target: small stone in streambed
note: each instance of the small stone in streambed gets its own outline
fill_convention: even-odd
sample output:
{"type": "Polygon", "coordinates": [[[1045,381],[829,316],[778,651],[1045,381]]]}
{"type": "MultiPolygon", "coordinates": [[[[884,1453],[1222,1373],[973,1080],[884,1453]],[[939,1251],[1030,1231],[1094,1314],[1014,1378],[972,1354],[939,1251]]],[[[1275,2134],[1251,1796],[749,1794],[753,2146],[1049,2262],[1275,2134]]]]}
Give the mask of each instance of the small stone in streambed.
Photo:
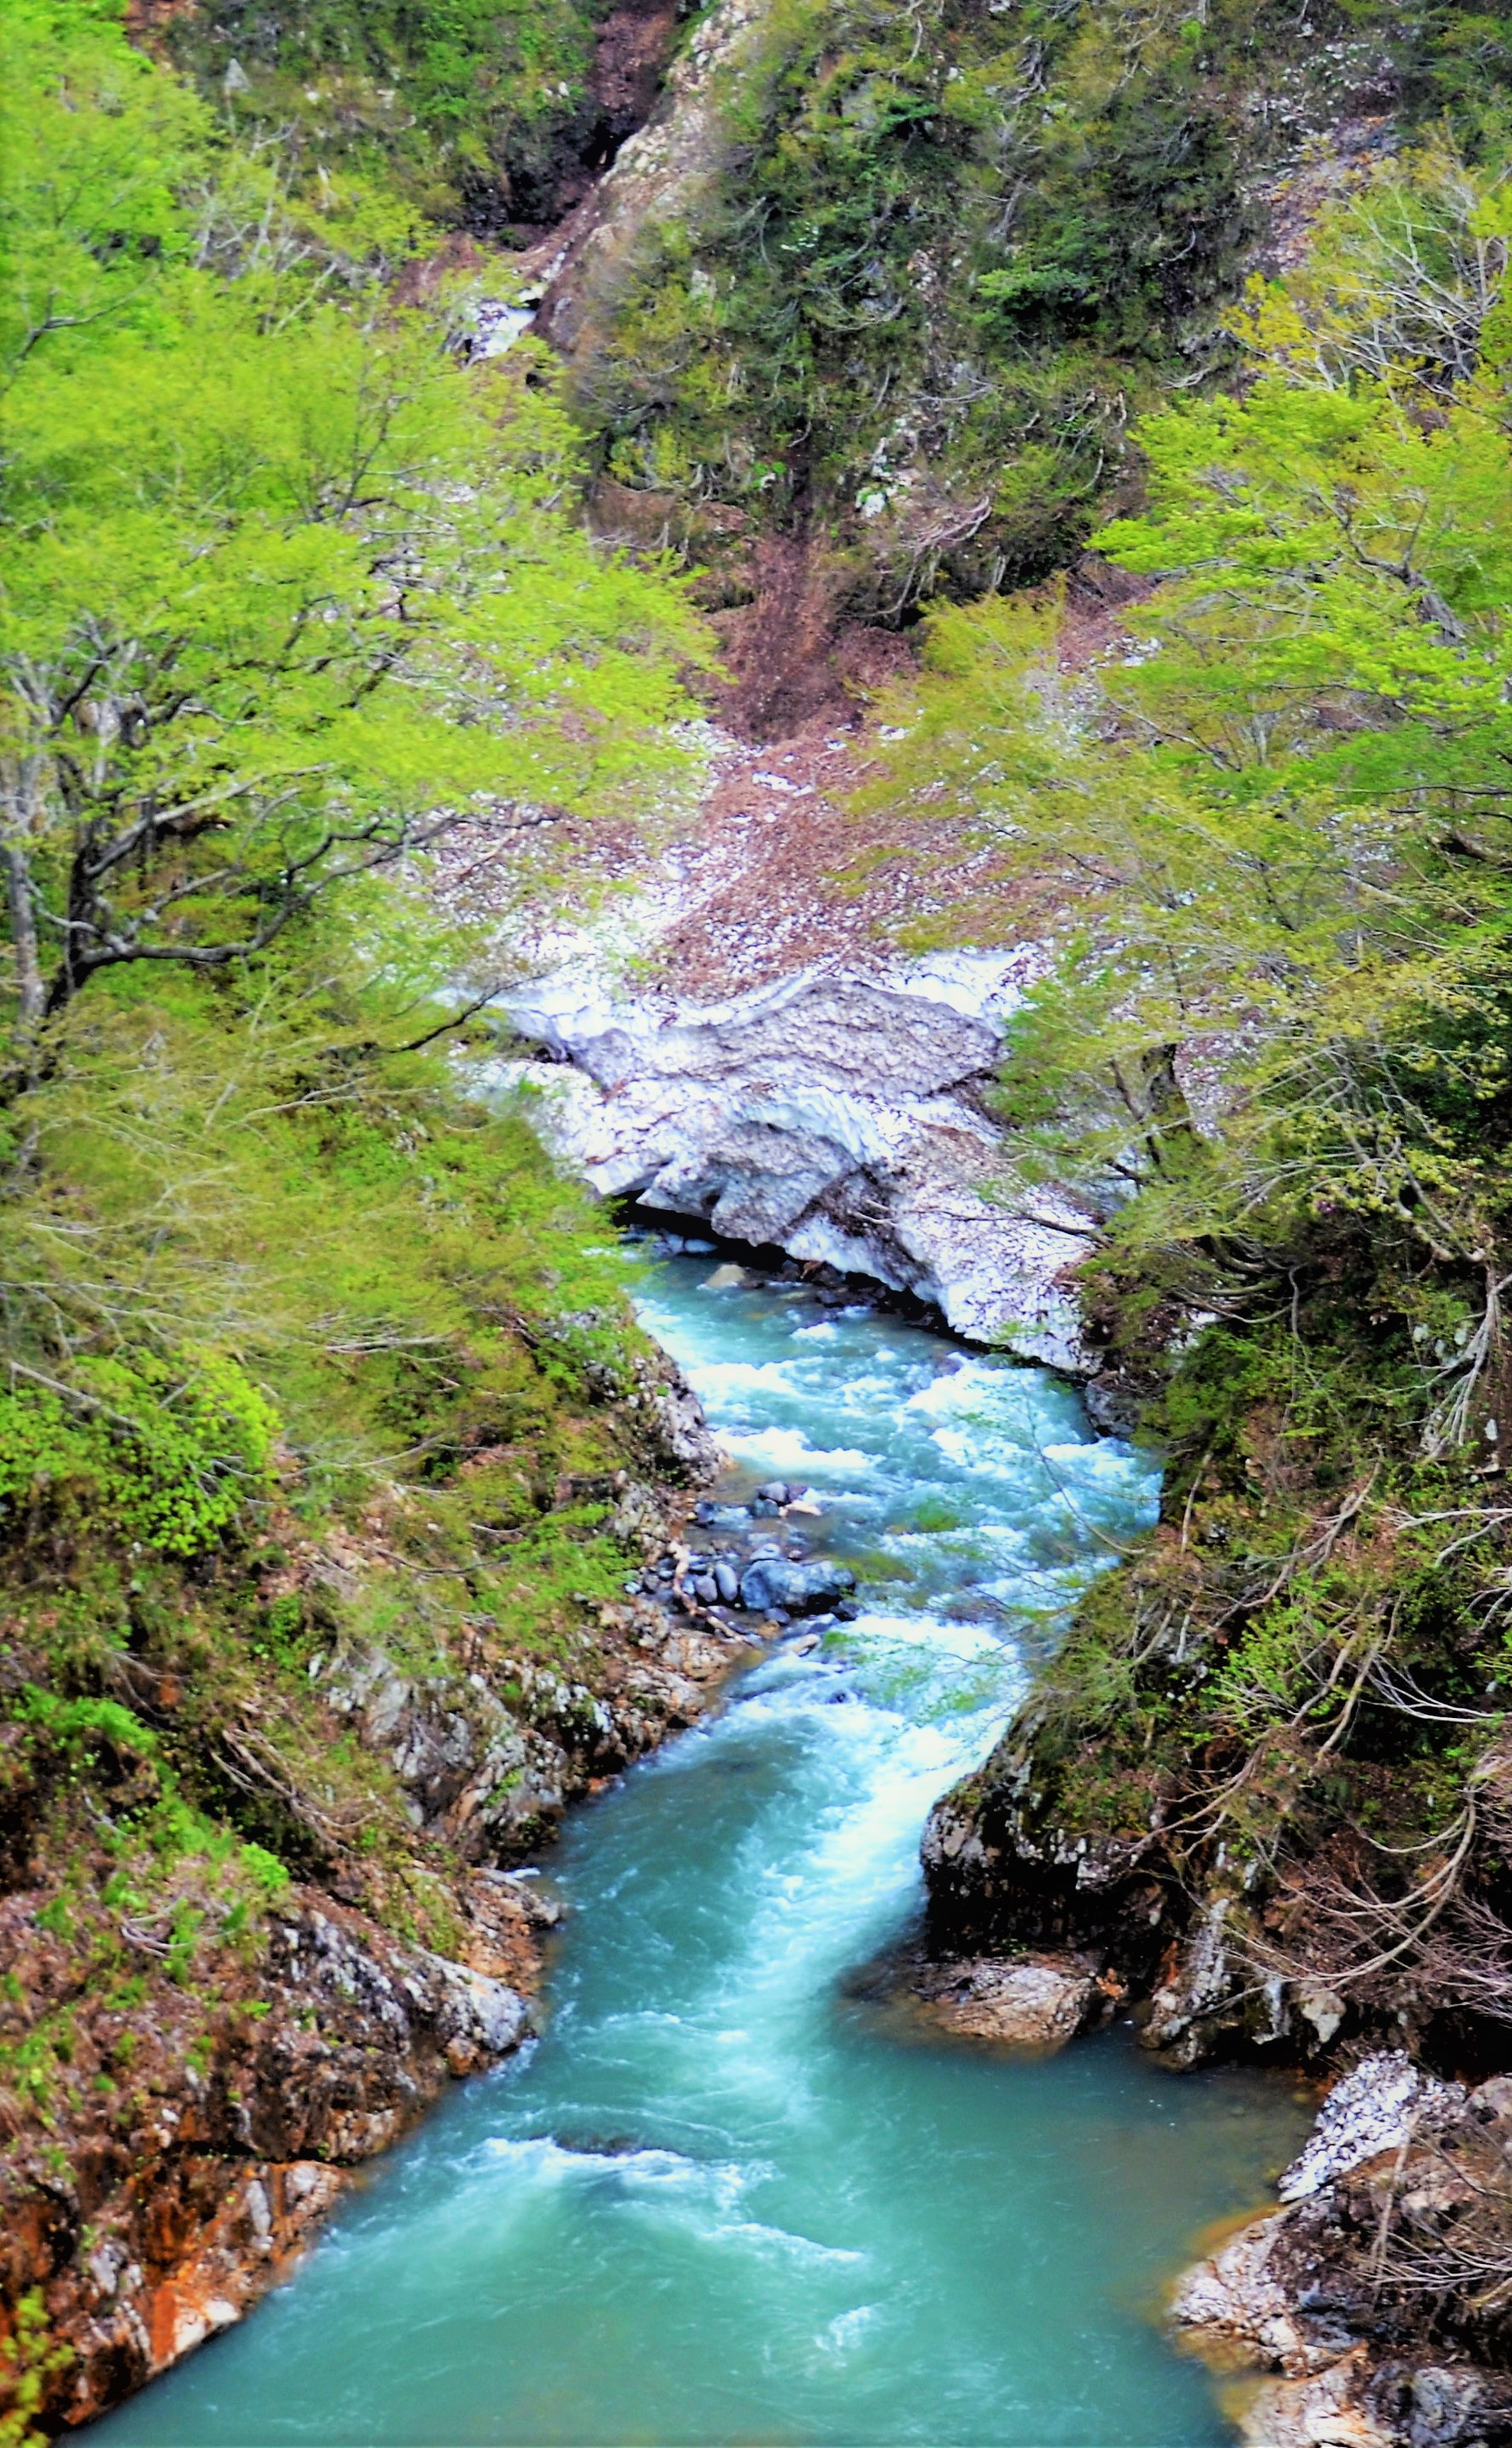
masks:
{"type": "Polygon", "coordinates": [[[717,1602],[721,1594],[718,1582],[714,1574],[701,1574],[694,1583],[695,1594],[703,1604],[711,1605],[717,1602]]]}
{"type": "Polygon", "coordinates": [[[713,1577],[718,1597],[728,1604],[733,1604],[737,1599],[739,1587],[738,1577],[730,1564],[721,1560],[716,1564],[713,1577]]]}

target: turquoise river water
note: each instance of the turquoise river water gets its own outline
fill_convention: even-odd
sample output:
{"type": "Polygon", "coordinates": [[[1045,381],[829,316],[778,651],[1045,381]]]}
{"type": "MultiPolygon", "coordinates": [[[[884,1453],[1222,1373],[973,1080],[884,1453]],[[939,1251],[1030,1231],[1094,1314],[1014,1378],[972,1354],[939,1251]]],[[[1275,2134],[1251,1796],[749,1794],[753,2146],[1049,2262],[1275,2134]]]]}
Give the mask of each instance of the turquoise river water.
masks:
{"type": "Polygon", "coordinates": [[[1092,1436],[1075,1392],[1038,1369],[962,1350],[901,1320],[737,1282],[711,1256],[679,1255],[656,1268],[642,1301],[645,1321],[684,1365],[732,1455],[731,1500],[774,1477],[809,1482],[824,1511],[802,1529],[862,1568],[865,1613],[803,1655],[789,1642],[738,1679],[720,1711],[574,1817],[545,1873],[571,1908],[549,1982],[545,2037],[499,2073],[465,2085],[352,2196],[298,2275],[250,2319],[99,2427],[112,2448],[261,2448],[282,2443],[982,2443],[984,2448],[1202,2448],[1233,2438],[1208,2378],[1162,2339],[1159,2293],[1206,2221],[1248,2208],[1299,2140],[1305,2115],[1283,2081],[1235,2071],[1170,2077],[1114,2029],[1044,2062],[921,2035],[847,1989],[846,1975],[906,1927],[919,1906],[918,1834],[933,1798],[986,1751],[1072,1596],[1154,1512],[1156,1476],[1125,1444],[1092,1436]]]}

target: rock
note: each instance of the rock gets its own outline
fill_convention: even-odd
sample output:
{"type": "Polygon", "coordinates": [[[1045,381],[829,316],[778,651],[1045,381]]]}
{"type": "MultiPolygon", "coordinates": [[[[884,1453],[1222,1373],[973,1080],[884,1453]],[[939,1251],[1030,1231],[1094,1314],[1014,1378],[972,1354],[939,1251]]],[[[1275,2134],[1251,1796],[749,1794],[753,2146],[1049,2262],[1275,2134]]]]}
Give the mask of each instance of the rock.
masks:
{"type": "Polygon", "coordinates": [[[1506,2405],[1485,2373],[1461,2366],[1379,2364],[1362,2343],[1311,2375],[1273,2380],[1254,2391],[1236,2410],[1243,2448],[1486,2448],[1508,2438],[1506,2405]]]}
{"type": "Polygon", "coordinates": [[[723,1466],[724,1456],[708,1426],[699,1401],[676,1363],[665,1353],[657,1349],[639,1356],[636,1363],[637,1390],[641,1407],[640,1416],[651,1430],[657,1463],[696,1482],[713,1479],[723,1466]]]}
{"type": "Polygon", "coordinates": [[[737,1599],[739,1593],[739,1581],[737,1572],[729,1563],[722,1560],[716,1564],[713,1577],[718,1597],[727,1604],[734,1604],[737,1599]]]}
{"type": "Polygon", "coordinates": [[[1505,2188],[1505,2130],[1512,2125],[1512,2081],[1497,2077],[1471,2093],[1423,2075],[1401,2052],[1382,2052],[1362,2061],[1329,2094],[1309,2144],[1282,2179],[1284,2208],[1245,2227],[1180,2281],[1172,2302],[1173,2318],[1191,2343],[1231,2373],[1237,2359],[1281,2375],[1248,2397],[1237,2415],[1247,2448],[1486,2448],[1512,2438],[1512,2379],[1475,2360],[1497,2336],[1484,2325],[1475,2286],[1424,2287],[1407,2275],[1415,2247],[1453,2259],[1462,2232],[1470,2256],[1483,2247],[1485,2204],[1505,2188]]]}
{"type": "Polygon", "coordinates": [[[699,1576],[694,1583],[695,1595],[702,1604],[711,1605],[718,1602],[722,1593],[717,1576],[713,1573],[703,1573],[699,1576]]]}
{"type": "Polygon", "coordinates": [[[1087,2027],[1106,2002],[1105,1993],[1084,1965],[1072,1959],[1043,1957],[1017,1960],[958,1959],[928,1967],[916,1983],[934,2019],[954,2033],[1038,2050],[1056,2050],[1087,2027]]]}
{"type": "Polygon", "coordinates": [[[1225,1928],[1231,1900],[1223,1896],[1198,1909],[1183,1938],[1171,1977],[1154,1991],[1139,2037],[1144,2046],[1162,2052],[1175,2066],[1189,2067],[1201,2062],[1210,2052],[1206,2023],[1226,2004],[1234,1986],[1247,1983],[1247,1972],[1242,1963],[1236,1971],[1225,1928]]]}
{"type": "Polygon", "coordinates": [[[1464,2103],[1466,2094],[1460,2084],[1445,2084],[1419,2071],[1404,2052],[1373,2053],[1342,2077],[1325,2098],[1314,2129],[1302,2152],[1281,2176],[1277,2190],[1282,2203],[1292,2203],[1312,2194],[1343,2173],[1386,2150],[1398,2148],[1411,2131],[1425,2132],[1464,2103]]]}
{"type": "Polygon", "coordinates": [[[1006,1169],[1003,1139],[983,1110],[1001,1058],[1001,1024],[1033,968],[1033,947],[1021,947],[972,973],[968,989],[927,960],[880,979],[821,964],[718,1005],[617,998],[594,985],[585,961],[509,991],[500,1005],[516,1030],[545,1047],[553,1061],[495,1065],[500,1090],[532,1087],[531,1119],[554,1153],[605,1197],[636,1196],[654,1209],[707,1220],[723,1235],[871,1279],[938,1305],[957,1332],[988,1341],[1009,1324],[1023,1354],[1084,1374],[1095,1368],[1065,1272],[1089,1247],[1084,1218],[1053,1192],[1036,1191],[1033,1221],[989,1195],[1006,1169]]]}
{"type": "Polygon", "coordinates": [[[443,2039],[448,2068],[455,2077],[477,2072],[518,2046],[528,2026],[528,2011],[524,1999],[504,1982],[436,1957],[431,1959],[440,1994],[434,2019],[443,2039]]]}
{"type": "Polygon", "coordinates": [[[1240,2433],[1246,2448],[1407,2448],[1402,2433],[1381,2429],[1368,2409],[1357,2400],[1360,2384],[1368,2376],[1368,2359],[1364,2348],[1357,2348],[1311,2378],[1275,2381],[1258,2390],[1240,2415],[1240,2433]]]}
{"type": "Polygon", "coordinates": [[[1172,2297],[1171,2313],[1178,2328],[1199,2332],[1208,2343],[1235,2348],[1246,2361],[1268,2364],[1294,2375],[1323,2370],[1337,2357],[1343,2339],[1321,2343],[1309,2338],[1296,2316],[1293,2287],[1274,2258],[1288,2232],[1283,2213],[1274,2213],[1247,2225],[1215,2254],[1186,2272],[1172,2297]]]}
{"type": "Polygon", "coordinates": [[[739,1583],[740,1604],[754,1612],[784,1610],[788,1615],[813,1612],[842,1597],[855,1588],[855,1578],[849,1568],[827,1559],[797,1563],[776,1558],[756,1560],[747,1569],[739,1583]]]}
{"type": "Polygon", "coordinates": [[[1107,1368],[1090,1379],[1083,1387],[1083,1399],[1090,1421],[1102,1434],[1123,1438],[1131,1437],[1139,1426],[1148,1390],[1137,1381],[1107,1368]]]}

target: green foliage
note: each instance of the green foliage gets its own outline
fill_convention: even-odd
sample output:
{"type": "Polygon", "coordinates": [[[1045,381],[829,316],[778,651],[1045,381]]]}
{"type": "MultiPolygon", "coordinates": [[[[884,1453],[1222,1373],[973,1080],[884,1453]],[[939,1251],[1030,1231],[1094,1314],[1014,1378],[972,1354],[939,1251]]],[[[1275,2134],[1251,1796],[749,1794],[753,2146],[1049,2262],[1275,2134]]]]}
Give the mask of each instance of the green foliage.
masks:
{"type": "Polygon", "coordinates": [[[930,625],[925,679],[890,709],[908,732],[878,792],[977,829],[985,870],[1038,892],[1051,961],[1010,1032],[1003,1098],[1028,1179],[1072,1186],[1101,1249],[1084,1280],[1115,1351],[1152,1386],[1146,1423],[1170,1454],[1164,1524],[1146,1553],[1088,1597],[1013,1740],[1033,1750],[1031,1814],[1048,1826],[1129,1841],[1176,1894],[1217,1902],[1252,2002],[1269,1980],[1327,1979],[1368,2030],[1400,2032],[1423,2008],[1483,2017],[1512,1964],[1503,1877],[1512,1788],[1505,1767],[1507,1509],[1498,1496],[1512,1399],[1504,1299],[1512,1274],[1512,795],[1511,460],[1505,415],[1509,184],[1495,150],[1477,166],[1441,141],[1383,169],[1323,216],[1308,263],[1283,285],[1255,285],[1231,320],[1246,367],[1234,393],[1168,406],[1141,427],[1149,504],[1099,541],[1149,588],[1103,652],[1079,656],[1053,602],[942,609],[930,625]]]}
{"type": "Polygon", "coordinates": [[[11,2333],[0,2343],[0,2364],[4,2365],[10,2403],[0,2410],[0,2448],[44,2448],[46,2434],[36,2425],[49,2383],[68,2368],[75,2357],[71,2346],[53,2343],[42,2288],[31,2288],[21,2296],[15,2306],[11,2333]]]}
{"type": "MultiPolygon", "coordinates": [[[[1100,505],[1128,482],[1130,415],[1233,362],[1218,321],[1261,226],[1251,196],[1268,172],[1342,113],[1350,86],[1376,76],[1403,84],[1408,117],[1452,109],[1490,140],[1496,99],[1447,73],[1449,35],[1383,5],[1311,10],[1222,0],[1193,12],[1179,0],[988,8],[947,0],[901,11],[866,0],[781,0],[731,48],[714,82],[718,135],[645,227],[586,269],[587,312],[575,347],[575,397],[603,436],[610,472],[623,484],[681,497],[691,509],[711,499],[850,544],[856,601],[894,615],[937,585],[964,595],[1023,583],[1062,564],[1085,539],[1100,505]]],[[[1497,44],[1469,43],[1494,77],[1506,74],[1497,44]]]]}
{"type": "MultiPolygon", "coordinates": [[[[66,1696],[30,1686],[22,1694],[16,1712],[17,1722],[31,1732],[33,1748],[76,1782],[81,1775],[124,1778],[136,1797],[117,1822],[125,1832],[125,1848],[144,1846],[159,1876],[196,1861],[226,1874],[258,1908],[278,1902],[290,1884],[288,1868],[260,1844],[239,1842],[185,1800],[180,1774],[169,1761],[160,1735],[117,1700],[100,1696],[66,1696]]],[[[128,1907],[141,1904],[127,1868],[117,1870],[105,1901],[128,1907]]],[[[67,1895],[59,1895],[37,1924],[68,1936],[67,1895]]],[[[199,1922],[177,1929],[175,1942],[186,1961],[199,1922]]]]}
{"type": "Polygon", "coordinates": [[[466,810],[509,832],[598,803],[666,755],[665,724],[682,706],[677,672],[701,646],[681,597],[660,577],[600,556],[562,507],[575,482],[575,442],[539,361],[518,360],[507,373],[460,365],[440,325],[371,300],[341,306],[259,226],[231,259],[204,260],[188,209],[166,200],[194,175],[213,181],[219,158],[170,78],[137,62],[103,20],[21,0],[8,12],[9,107],[29,131],[9,155],[2,189],[9,268],[0,333],[8,391],[0,586],[0,758],[6,775],[4,833],[20,1015],[31,1029],[103,970],[143,961],[213,967],[261,949],[324,892],[425,850],[466,810]]]}
{"type": "Polygon", "coordinates": [[[598,9],[588,0],[297,0],[293,8],[258,0],[209,0],[169,26],[167,38],[175,59],[223,99],[238,126],[272,125],[295,145],[313,201],[334,174],[394,191],[431,220],[485,229],[550,218],[556,185],[591,144],[596,129],[585,91],[598,9]]]}
{"type": "MultiPolygon", "coordinates": [[[[1498,1335],[1498,1250],[1512,1214],[1508,1158],[1508,794],[1512,462],[1498,411],[1506,343],[1494,266],[1505,258],[1506,189],[1440,157],[1390,174],[1333,220],[1300,288],[1329,313],[1312,316],[1288,294],[1255,294],[1238,325],[1258,362],[1243,394],[1164,410],[1143,426],[1151,507],[1101,539],[1110,556],[1160,583],[1126,619],[1131,640],[1083,673],[1063,668],[1054,612],[996,603],[940,614],[894,775],[927,813],[954,806],[1001,846],[1004,870],[1062,879],[1059,959],[1015,1025],[1005,1102],[1024,1133],[1027,1171],[1076,1180],[1126,1255],[1226,1303],[1255,1269],[1301,1261],[1318,1241],[1354,1233],[1401,1278],[1380,1299],[1424,1322],[1406,1285],[1434,1264],[1482,1293],[1464,1371],[1482,1374],[1498,1335]],[[1369,377],[1358,360],[1382,341],[1381,235],[1415,220],[1481,252],[1483,291],[1465,302],[1477,365],[1458,387],[1419,349],[1369,377]]],[[[1466,1425],[1458,1388],[1431,1435],[1466,1425]]],[[[1445,294],[1431,262],[1419,284],[1419,304],[1445,294]]]]}
{"type": "MultiPolygon", "coordinates": [[[[508,943],[436,920],[427,851],[463,814],[522,894],[561,871],[553,840],[683,758],[667,733],[705,642],[679,584],[599,553],[580,526],[576,441],[540,355],[518,354],[508,377],[462,364],[445,322],[405,313],[380,283],[383,204],[351,180],[316,232],[299,168],[219,136],[182,83],[128,49],[114,10],[18,0],[4,12],[4,539],[0,541],[0,853],[10,924],[10,1061],[0,1081],[0,1502],[5,1617],[0,1788],[49,1991],[0,1989],[0,2073],[23,2181],[63,2170],[82,2134],[140,2132],[128,2014],[203,2069],[219,2052],[204,2005],[250,1984],[294,1877],[331,1876],[423,1945],[458,1946],[450,1839],[414,1826],[392,1761],[328,1700],[322,1669],[372,1637],[446,1703],[479,1705],[469,1676],[493,1670],[521,1712],[570,1708],[560,1671],[594,1672],[597,1610],[626,1576],[604,1495],[628,1461],[653,1466],[623,1271],[582,1196],[558,1179],[520,1112],[488,1087],[493,1041],[452,1021],[463,977],[485,988],[512,962],[508,943]]],[[[56,2373],[22,2332],[29,2360],[20,2438],[56,2373]]]]}
{"type": "Polygon", "coordinates": [[[0,1395],[0,1508],[24,1511],[34,1498],[45,1496],[49,1509],[81,1509],[130,1538],[173,1554],[187,1555],[218,1538],[237,1520],[248,1499],[265,1490],[277,1420],[271,1406],[232,1360],[209,1351],[182,1357],[181,1366],[154,1352],[140,1352],[129,1362],[114,1356],[82,1356],[66,1387],[22,1382],[0,1395]]]}

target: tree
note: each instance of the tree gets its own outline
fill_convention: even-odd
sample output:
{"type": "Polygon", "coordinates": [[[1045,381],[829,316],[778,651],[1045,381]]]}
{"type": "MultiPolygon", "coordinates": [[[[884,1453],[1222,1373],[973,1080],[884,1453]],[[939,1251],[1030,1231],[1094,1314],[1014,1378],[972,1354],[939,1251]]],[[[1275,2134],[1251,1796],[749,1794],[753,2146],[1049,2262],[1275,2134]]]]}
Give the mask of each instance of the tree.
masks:
{"type": "Polygon", "coordinates": [[[516,826],[601,802],[668,751],[666,724],[683,706],[678,672],[704,650],[686,599],[665,577],[599,554],[573,520],[576,446],[540,359],[518,359],[507,373],[462,366],[438,321],[400,312],[376,289],[334,303],[301,250],[253,241],[209,264],[184,194],[219,167],[203,117],[172,78],[131,54],[109,10],[12,0],[7,15],[6,222],[4,543],[0,547],[0,818],[22,1046],[102,971],[141,963],[217,969],[258,954],[320,894],[421,852],[462,814],[504,810],[516,826]]]}
{"type": "MultiPolygon", "coordinates": [[[[1150,507],[1104,532],[1102,549],[1156,584],[1118,644],[1085,670],[1067,667],[1054,612],[996,602],[936,616],[926,677],[888,785],[933,811],[952,804],[999,842],[1005,866],[1054,886],[1054,961],[1012,1038],[1006,1095],[1046,1170],[1079,1181],[1125,1248],[1186,1253],[1193,1298],[1211,1301],[1249,1267],[1284,1273],[1321,1221],[1350,1218],[1388,1256],[1497,1284],[1512,1216],[1507,1167],[1512,869],[1512,465],[1503,402],[1510,331],[1501,295],[1478,300],[1475,373],[1447,387],[1443,360],[1408,354],[1373,374],[1346,367],[1347,306],[1373,350],[1382,326],[1381,232],[1427,218],[1418,163],[1336,217],[1308,276],[1334,297],[1327,352],[1287,291],[1256,293],[1239,322],[1255,355],[1241,394],[1172,406],[1142,428],[1150,507]]],[[[1451,203],[1481,233],[1483,271],[1508,227],[1502,185],[1454,166],[1451,203]]]]}

